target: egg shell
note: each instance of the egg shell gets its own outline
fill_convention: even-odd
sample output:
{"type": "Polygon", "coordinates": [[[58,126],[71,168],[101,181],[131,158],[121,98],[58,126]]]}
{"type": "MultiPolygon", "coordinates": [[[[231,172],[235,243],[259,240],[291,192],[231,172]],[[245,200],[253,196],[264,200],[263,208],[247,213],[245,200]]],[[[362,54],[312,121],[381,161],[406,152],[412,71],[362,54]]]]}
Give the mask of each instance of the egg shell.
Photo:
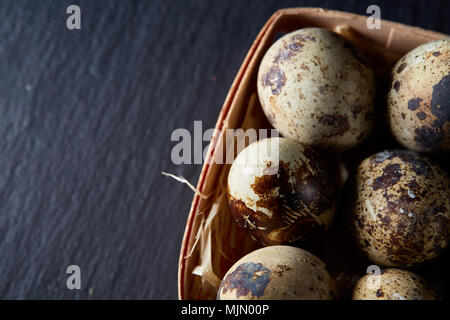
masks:
{"type": "Polygon", "coordinates": [[[399,60],[391,72],[392,81],[387,100],[388,118],[391,131],[398,142],[408,149],[420,152],[434,152],[450,150],[450,39],[443,39],[424,44],[411,51],[399,60]]]}
{"type": "Polygon", "coordinates": [[[367,137],[373,126],[375,85],[373,72],[360,52],[344,38],[328,30],[317,28],[304,28],[285,35],[274,43],[266,53],[259,67],[257,85],[259,98],[264,112],[271,123],[284,136],[318,148],[334,151],[343,151],[356,145],[367,137]]]}
{"type": "Polygon", "coordinates": [[[427,158],[416,152],[404,150],[393,150],[379,153],[367,158],[359,165],[354,182],[353,196],[350,206],[350,224],[355,242],[371,261],[381,266],[393,266],[402,267],[411,266],[436,257],[443,252],[448,245],[450,221],[449,182],[445,173],[427,158]]]}
{"type": "Polygon", "coordinates": [[[264,245],[284,244],[292,242],[308,234],[327,229],[331,222],[335,211],[336,195],[335,184],[328,170],[328,164],[310,147],[289,139],[276,137],[260,140],[250,145],[241,152],[234,161],[228,176],[228,200],[230,211],[238,225],[247,230],[252,237],[264,245]]]}
{"type": "Polygon", "coordinates": [[[352,299],[355,300],[435,300],[440,298],[432,287],[421,277],[411,272],[399,269],[386,269],[376,274],[368,274],[361,278],[356,284],[353,290],[352,299]]]}
{"type": "Polygon", "coordinates": [[[242,258],[232,266],[223,279],[218,290],[217,299],[222,300],[331,300],[336,297],[336,285],[334,280],[328,273],[323,262],[316,256],[304,250],[289,246],[270,246],[252,252],[242,258]]]}

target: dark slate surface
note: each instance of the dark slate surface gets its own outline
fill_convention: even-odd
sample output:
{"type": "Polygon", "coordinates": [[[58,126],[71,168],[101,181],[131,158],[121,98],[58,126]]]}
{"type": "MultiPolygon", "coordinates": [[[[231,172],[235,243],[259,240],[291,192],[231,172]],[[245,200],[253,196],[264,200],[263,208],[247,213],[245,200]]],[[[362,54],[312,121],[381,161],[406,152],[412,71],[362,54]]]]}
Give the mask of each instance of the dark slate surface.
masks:
{"type": "Polygon", "coordinates": [[[192,194],[187,187],[161,175],[162,170],[180,174],[196,183],[201,167],[192,165],[177,166],[170,163],[171,132],[179,127],[193,130],[193,120],[202,120],[204,129],[213,127],[229,87],[246,53],[261,27],[277,8],[299,6],[318,6],[364,14],[368,4],[379,3],[384,18],[435,30],[450,34],[450,2],[446,1],[279,1],[194,0],[184,1],[10,1],[0,1],[0,294],[0,298],[75,299],[85,298],[142,299],[175,299],[178,255],[192,194]],[[69,4],[79,4],[82,11],[82,31],[69,31],[66,27],[66,9],[69,4]],[[71,264],[80,265],[82,273],[82,291],[66,289],[66,267],[71,264]]]}

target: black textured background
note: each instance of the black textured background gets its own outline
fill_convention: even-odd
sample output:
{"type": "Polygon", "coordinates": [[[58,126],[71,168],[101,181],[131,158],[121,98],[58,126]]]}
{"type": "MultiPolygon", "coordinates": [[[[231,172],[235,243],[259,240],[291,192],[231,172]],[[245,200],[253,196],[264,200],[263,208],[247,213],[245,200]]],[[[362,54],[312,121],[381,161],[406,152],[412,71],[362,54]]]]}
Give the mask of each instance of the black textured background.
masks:
{"type": "Polygon", "coordinates": [[[450,34],[450,1],[362,0],[321,1],[241,0],[135,1],[25,1],[0,1],[0,298],[75,299],[177,299],[176,284],[178,255],[192,194],[185,186],[161,175],[162,170],[182,175],[196,183],[201,167],[192,165],[175,166],[170,162],[171,132],[178,127],[193,130],[193,120],[202,120],[204,129],[213,127],[232,81],[245,55],[263,24],[280,7],[316,6],[364,14],[368,5],[379,4],[384,18],[450,34]],[[82,290],[67,290],[65,269],[71,264],[80,265],[82,274],[82,290]],[[66,7],[71,4],[80,5],[82,13],[80,32],[66,29],[66,7]]]}

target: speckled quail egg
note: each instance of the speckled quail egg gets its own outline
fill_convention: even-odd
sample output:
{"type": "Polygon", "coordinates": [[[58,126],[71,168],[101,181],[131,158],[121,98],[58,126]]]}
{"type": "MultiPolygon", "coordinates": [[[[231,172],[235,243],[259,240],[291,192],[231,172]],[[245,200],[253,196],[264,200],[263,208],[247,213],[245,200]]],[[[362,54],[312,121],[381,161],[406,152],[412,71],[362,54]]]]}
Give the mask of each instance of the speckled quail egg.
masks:
{"type": "Polygon", "coordinates": [[[276,137],[260,140],[251,144],[240,153],[234,161],[229,173],[227,190],[229,207],[235,221],[255,239],[264,245],[270,245],[290,243],[310,233],[326,229],[331,223],[335,209],[336,191],[333,178],[328,169],[328,164],[312,148],[287,138],[276,137]]]}
{"type": "Polygon", "coordinates": [[[371,261],[381,266],[402,267],[410,266],[438,256],[448,246],[450,221],[449,182],[447,176],[438,166],[422,155],[413,151],[401,150],[394,150],[378,153],[364,160],[357,169],[354,185],[353,198],[350,205],[350,226],[353,232],[354,240],[371,261]]]}
{"type": "Polygon", "coordinates": [[[329,300],[335,299],[336,287],[335,281],[328,273],[323,262],[316,256],[304,250],[289,246],[270,246],[252,252],[242,258],[232,266],[224,277],[218,290],[217,299],[222,300],[329,300]]]}
{"type": "Polygon", "coordinates": [[[392,81],[388,97],[388,119],[392,134],[406,148],[420,152],[450,151],[450,39],[443,39],[424,44],[411,51],[399,60],[393,69],[391,75],[392,81]]]}
{"type": "Polygon", "coordinates": [[[376,274],[368,274],[361,278],[356,284],[353,290],[352,299],[355,300],[435,300],[440,298],[432,287],[421,277],[411,272],[399,269],[386,269],[376,274]]]}
{"type": "Polygon", "coordinates": [[[284,136],[318,148],[335,151],[346,150],[360,143],[369,133],[373,126],[375,85],[373,72],[360,52],[350,43],[342,37],[328,30],[319,28],[304,28],[285,35],[274,43],[266,53],[259,67],[257,86],[259,98],[265,114],[273,126],[284,136]]]}

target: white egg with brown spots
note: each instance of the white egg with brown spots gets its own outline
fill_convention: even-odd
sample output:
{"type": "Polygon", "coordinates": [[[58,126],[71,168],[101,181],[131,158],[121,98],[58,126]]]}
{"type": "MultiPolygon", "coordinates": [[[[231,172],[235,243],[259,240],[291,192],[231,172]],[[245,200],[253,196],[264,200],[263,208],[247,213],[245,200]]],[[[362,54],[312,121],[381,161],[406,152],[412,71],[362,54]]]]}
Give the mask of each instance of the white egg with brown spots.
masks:
{"type": "Polygon", "coordinates": [[[355,242],[371,261],[381,266],[400,267],[411,266],[439,256],[448,247],[450,223],[449,181],[444,171],[427,158],[416,152],[404,150],[393,150],[379,153],[364,160],[358,167],[350,193],[350,210],[349,222],[355,242]]]}
{"type": "Polygon", "coordinates": [[[263,109],[270,122],[284,136],[318,148],[335,151],[341,151],[354,147],[368,136],[373,126],[374,118],[374,106],[375,84],[373,72],[360,52],[344,38],[328,30],[317,28],[305,28],[287,34],[274,43],[266,53],[260,65],[257,84],[259,98],[263,109]]]}
{"type": "Polygon", "coordinates": [[[353,290],[352,299],[355,300],[437,300],[439,297],[435,290],[421,277],[411,272],[399,269],[386,269],[376,274],[368,274],[358,280],[353,290]]]}
{"type": "Polygon", "coordinates": [[[392,80],[387,102],[388,108],[388,119],[391,131],[397,141],[407,148],[419,152],[450,151],[450,39],[443,39],[424,44],[411,51],[399,60],[392,70],[391,75],[392,80]]]}
{"type": "Polygon", "coordinates": [[[315,151],[310,147],[290,139],[277,137],[273,138],[263,139],[251,144],[240,153],[234,161],[228,176],[228,186],[227,190],[229,207],[235,221],[255,239],[264,245],[286,244],[294,241],[306,235],[328,229],[334,214],[336,203],[336,190],[332,175],[328,167],[328,163],[315,151]]]}
{"type": "Polygon", "coordinates": [[[337,293],[335,280],[328,273],[323,262],[316,256],[302,249],[288,246],[270,246],[252,252],[242,258],[231,267],[224,277],[218,290],[217,299],[222,300],[330,300],[335,299],[337,293]]]}

